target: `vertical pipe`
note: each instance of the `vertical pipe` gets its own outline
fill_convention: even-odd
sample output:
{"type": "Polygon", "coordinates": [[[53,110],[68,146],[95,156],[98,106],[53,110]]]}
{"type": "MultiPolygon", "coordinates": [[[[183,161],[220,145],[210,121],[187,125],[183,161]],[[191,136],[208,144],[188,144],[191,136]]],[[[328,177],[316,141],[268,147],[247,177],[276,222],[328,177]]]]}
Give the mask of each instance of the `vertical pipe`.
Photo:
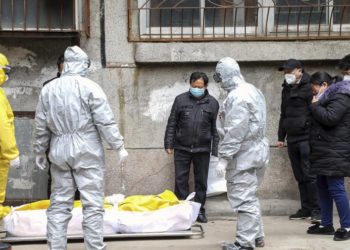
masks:
{"type": "Polygon", "coordinates": [[[342,11],[340,19],[340,27],[339,36],[343,35],[342,34],[342,28],[344,15],[345,9],[348,7],[346,6],[342,6],[342,11]]]}
{"type": "Polygon", "coordinates": [[[206,27],[205,18],[205,13],[206,9],[202,7],[200,7],[201,9],[202,15],[202,19],[201,17],[202,23],[201,21],[202,25],[202,28],[201,26],[202,32],[202,36],[204,39],[205,31],[205,25],[206,27]]]}
{"type": "Polygon", "coordinates": [[[212,30],[213,34],[214,39],[215,37],[215,26],[216,22],[215,24],[216,14],[216,8],[213,8],[214,11],[213,16],[213,27],[212,28],[213,32],[212,30]]]}
{"type": "MultiPolygon", "coordinates": [[[[88,38],[92,37],[91,36],[90,13],[90,0],[85,0],[85,33],[88,38]]],[[[129,10],[128,13],[129,15],[129,10]]]]}
{"type": "Polygon", "coordinates": [[[300,6],[298,14],[297,29],[297,34],[298,38],[300,34],[299,30],[300,26],[300,22],[302,10],[302,6],[301,8],[300,6]]]}
{"type": "Polygon", "coordinates": [[[170,11],[170,34],[171,40],[173,37],[173,31],[172,33],[173,29],[173,8],[171,8],[170,11]]]}
{"type": "Polygon", "coordinates": [[[159,30],[160,28],[159,32],[160,30],[159,37],[161,40],[162,36],[162,10],[163,9],[159,8],[159,30]]]}
{"type": "Polygon", "coordinates": [[[288,9],[287,24],[287,31],[286,32],[288,38],[289,35],[289,27],[290,17],[291,9],[294,7],[289,6],[288,9]]]}
{"type": "Polygon", "coordinates": [[[313,6],[311,6],[310,9],[308,23],[308,29],[307,36],[310,37],[310,28],[311,18],[313,10],[313,6]]]}
{"type": "Polygon", "coordinates": [[[278,10],[277,13],[276,28],[276,37],[278,37],[278,29],[279,21],[280,11],[280,7],[277,7],[278,10]]]}
{"type": "Polygon", "coordinates": [[[39,31],[39,26],[40,20],[39,16],[40,18],[40,9],[39,0],[36,0],[36,21],[37,31],[39,31]]]}
{"type": "Polygon", "coordinates": [[[150,19],[149,33],[149,37],[151,40],[152,36],[152,9],[150,8],[149,7],[150,19]]]}
{"type": "Polygon", "coordinates": [[[271,8],[269,5],[266,18],[265,31],[265,35],[267,38],[268,32],[268,24],[269,18],[270,8],[271,8]]]}
{"type": "Polygon", "coordinates": [[[52,12],[50,6],[47,10],[48,14],[47,16],[48,26],[48,30],[51,31],[51,16],[52,12]]]}
{"type": "MultiPolygon", "coordinates": [[[[73,9],[73,19],[72,19],[73,21],[71,30],[75,30],[75,31],[77,30],[76,19],[76,0],[74,0],[72,1],[73,7],[72,5],[73,9]]],[[[104,7],[104,1],[103,3],[103,9],[104,7]]],[[[102,3],[103,2],[99,3],[102,4],[102,3]]]]}
{"type": "Polygon", "coordinates": [[[63,28],[63,10],[64,0],[61,0],[60,3],[60,29],[62,32],[63,28]]]}
{"type": "Polygon", "coordinates": [[[226,19],[227,9],[225,6],[224,11],[224,18],[223,22],[224,20],[223,27],[223,34],[225,39],[226,35],[226,19]]]}
{"type": "Polygon", "coordinates": [[[184,10],[185,9],[181,8],[181,37],[183,40],[183,24],[184,12],[183,14],[184,10]]]}
{"type": "Polygon", "coordinates": [[[3,5],[2,0],[0,0],[0,30],[2,30],[3,29],[2,24],[2,17],[3,5]]]}
{"type": "Polygon", "coordinates": [[[236,37],[236,32],[237,18],[237,7],[234,7],[235,11],[234,22],[234,37],[236,37]]]}
{"type": "Polygon", "coordinates": [[[318,36],[320,36],[321,29],[322,15],[323,17],[324,6],[322,6],[321,9],[321,11],[319,19],[318,32],[318,36]]]}
{"type": "Polygon", "coordinates": [[[23,23],[24,27],[25,32],[27,29],[27,10],[28,12],[27,7],[28,9],[27,4],[27,0],[24,0],[23,3],[24,8],[23,12],[24,18],[24,25],[23,23]]]}
{"type": "Polygon", "coordinates": [[[329,37],[331,37],[331,30],[333,22],[334,10],[335,9],[334,6],[333,6],[329,21],[328,34],[329,37]]]}
{"type": "Polygon", "coordinates": [[[257,6],[256,9],[255,25],[255,37],[259,36],[257,34],[258,25],[259,15],[259,6],[257,6]]]}
{"type": "Polygon", "coordinates": [[[12,31],[14,31],[14,19],[15,15],[14,12],[15,14],[14,9],[14,0],[11,0],[11,17],[12,27],[12,31]]]}

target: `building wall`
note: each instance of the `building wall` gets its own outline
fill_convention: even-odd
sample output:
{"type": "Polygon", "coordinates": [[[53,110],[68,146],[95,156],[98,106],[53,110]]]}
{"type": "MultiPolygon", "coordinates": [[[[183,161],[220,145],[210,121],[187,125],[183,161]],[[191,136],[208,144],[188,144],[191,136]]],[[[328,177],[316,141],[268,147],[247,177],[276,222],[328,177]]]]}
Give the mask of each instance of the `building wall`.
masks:
{"type": "MultiPolygon", "coordinates": [[[[101,85],[108,97],[126,144],[130,157],[124,170],[117,165],[117,153],[106,149],[107,174],[106,179],[106,194],[124,192],[128,194],[152,194],[161,192],[166,188],[173,189],[174,169],[172,157],[165,154],[163,147],[163,138],[166,124],[172,103],[176,95],[188,90],[189,86],[188,82],[191,72],[200,70],[207,73],[210,78],[209,92],[222,101],[225,95],[213,81],[211,77],[214,71],[216,62],[223,56],[230,56],[238,60],[246,80],[261,89],[266,98],[268,110],[268,136],[271,147],[271,157],[259,195],[263,200],[280,201],[298,200],[298,193],[291,170],[286,150],[275,148],[279,115],[282,74],[276,70],[283,60],[293,57],[304,60],[308,72],[324,70],[332,74],[338,73],[335,67],[337,60],[350,51],[350,44],[346,41],[271,42],[163,43],[129,43],[127,39],[127,1],[91,1],[91,39],[82,38],[81,46],[89,55],[92,61],[90,77],[101,85]]],[[[56,75],[55,62],[59,54],[63,52],[65,47],[71,44],[70,40],[5,39],[0,41],[0,51],[8,55],[15,68],[11,80],[4,88],[15,111],[34,111],[43,81],[56,75]]],[[[32,150],[33,130],[34,126],[33,119],[29,117],[16,117],[17,137],[23,165],[21,170],[11,170],[8,189],[8,200],[46,198],[46,190],[47,174],[36,169],[34,165],[34,157],[32,150]]],[[[297,202],[292,205],[297,207],[297,202]]]]}

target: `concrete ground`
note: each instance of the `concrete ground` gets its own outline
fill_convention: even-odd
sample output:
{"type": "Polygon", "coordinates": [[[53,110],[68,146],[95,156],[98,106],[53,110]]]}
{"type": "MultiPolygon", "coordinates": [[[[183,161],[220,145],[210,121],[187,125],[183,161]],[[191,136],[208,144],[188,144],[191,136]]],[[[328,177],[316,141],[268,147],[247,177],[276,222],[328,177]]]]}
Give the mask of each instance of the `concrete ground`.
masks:
{"type": "MultiPolygon", "coordinates": [[[[280,217],[268,216],[264,218],[266,238],[266,245],[264,250],[343,250],[350,249],[350,241],[338,242],[333,241],[332,236],[318,236],[308,235],[304,232],[310,226],[309,221],[290,221],[286,216],[280,217]]],[[[107,242],[107,248],[112,250],[116,249],[120,250],[125,249],[144,249],[153,250],[168,249],[191,250],[197,249],[204,250],[211,250],[220,249],[220,242],[227,240],[233,240],[235,225],[235,220],[231,218],[218,217],[216,218],[211,218],[208,224],[202,224],[204,229],[205,233],[203,238],[157,239],[117,240],[107,242]]],[[[39,244],[19,244],[13,245],[13,250],[44,250],[48,249],[45,243],[39,244]]],[[[68,250],[80,250],[84,249],[83,243],[69,243],[68,250]]],[[[335,227],[339,226],[335,217],[335,227]]]]}

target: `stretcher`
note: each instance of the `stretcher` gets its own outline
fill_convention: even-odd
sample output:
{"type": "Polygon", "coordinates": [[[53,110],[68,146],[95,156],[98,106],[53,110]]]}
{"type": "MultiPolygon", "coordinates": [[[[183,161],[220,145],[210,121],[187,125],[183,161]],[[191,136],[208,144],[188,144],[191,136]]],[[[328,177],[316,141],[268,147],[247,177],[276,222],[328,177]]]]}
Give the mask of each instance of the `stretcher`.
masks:
{"type": "MultiPolygon", "coordinates": [[[[127,233],[107,234],[103,235],[105,240],[131,239],[152,238],[186,238],[197,237],[202,238],[204,235],[204,231],[201,225],[195,224],[188,230],[169,232],[147,233],[127,233]]],[[[42,236],[30,237],[14,237],[6,233],[6,231],[0,231],[0,241],[6,243],[21,243],[38,242],[42,242],[46,241],[46,237],[42,236]]],[[[83,235],[67,235],[68,240],[83,240],[83,235]]]]}

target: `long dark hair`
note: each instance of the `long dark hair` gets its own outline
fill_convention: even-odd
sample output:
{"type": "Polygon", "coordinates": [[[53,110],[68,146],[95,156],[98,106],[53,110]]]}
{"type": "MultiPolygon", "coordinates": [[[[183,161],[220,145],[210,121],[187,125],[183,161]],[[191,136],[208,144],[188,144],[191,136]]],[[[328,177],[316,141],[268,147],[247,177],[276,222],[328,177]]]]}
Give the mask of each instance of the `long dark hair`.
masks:
{"type": "Polygon", "coordinates": [[[330,76],[327,72],[317,72],[313,74],[312,74],[310,79],[310,83],[313,84],[322,86],[321,85],[325,82],[326,82],[328,86],[329,86],[334,83],[334,78],[330,76]]]}

